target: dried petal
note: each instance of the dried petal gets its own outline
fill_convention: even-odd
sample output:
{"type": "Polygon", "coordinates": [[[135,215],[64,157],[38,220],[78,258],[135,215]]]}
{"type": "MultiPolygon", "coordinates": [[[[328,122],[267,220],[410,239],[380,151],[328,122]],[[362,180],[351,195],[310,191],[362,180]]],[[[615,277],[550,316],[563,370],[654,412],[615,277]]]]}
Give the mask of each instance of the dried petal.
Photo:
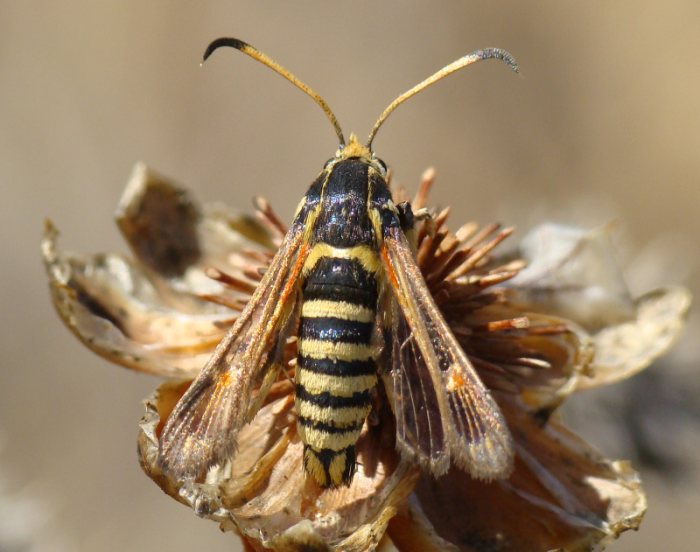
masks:
{"type": "Polygon", "coordinates": [[[166,300],[174,292],[176,301],[181,301],[185,295],[220,294],[227,291],[204,273],[208,267],[213,267],[228,273],[237,273],[242,269],[238,255],[249,250],[264,252],[274,251],[276,242],[271,230],[263,225],[253,216],[236,214],[221,205],[207,205],[201,208],[184,189],[141,164],[136,164],[117,210],[116,221],[137,260],[166,300]]]}
{"type": "Polygon", "coordinates": [[[235,274],[243,271],[249,265],[257,269],[262,265],[259,256],[243,267],[239,257],[246,251],[257,251],[262,257],[274,244],[273,234],[251,216],[235,216],[222,207],[211,206],[201,210],[185,191],[141,165],[136,166],[122,199],[117,214],[117,221],[136,257],[135,261],[116,255],[80,256],[61,252],[56,245],[57,230],[47,222],[42,249],[54,304],[63,321],[88,347],[109,360],[136,370],[168,377],[192,377],[203,366],[242,306],[257,282],[240,275],[241,282],[249,282],[248,291],[237,289],[208,276],[208,267],[217,267],[235,274]]]}
{"type": "Polygon", "coordinates": [[[636,309],[636,319],[602,329],[594,335],[595,358],[591,367],[592,377],[580,379],[579,388],[584,389],[611,384],[627,378],[646,368],[657,358],[669,349],[681,334],[691,302],[691,295],[685,288],[673,287],[651,291],[635,301],[636,309]]]}
{"type": "Polygon", "coordinates": [[[512,288],[511,303],[521,309],[559,314],[585,327],[592,335],[595,352],[594,360],[587,372],[590,377],[579,379],[578,388],[583,389],[613,383],[627,378],[645,368],[668,349],[680,335],[691,301],[689,291],[678,287],[661,289],[650,292],[635,300],[631,298],[615,258],[610,238],[606,228],[589,231],[549,224],[536,227],[524,240],[520,249],[531,264],[507,284],[512,288]]]}
{"type": "MultiPolygon", "coordinates": [[[[592,546],[614,538],[625,530],[638,527],[646,507],[646,500],[637,475],[625,462],[608,461],[583,441],[554,420],[541,428],[532,417],[518,411],[516,406],[505,411],[516,443],[516,461],[514,473],[507,481],[485,483],[473,480],[455,468],[443,478],[436,480],[425,476],[421,479],[405,510],[391,522],[389,533],[398,542],[402,542],[400,531],[410,523],[416,523],[423,540],[434,543],[420,550],[451,550],[440,543],[447,541],[457,550],[473,552],[490,551],[540,552],[544,550],[563,549],[569,551],[590,550],[592,546]]],[[[418,550],[409,544],[401,550],[418,550]]]]}
{"type": "Polygon", "coordinates": [[[586,329],[592,332],[609,325],[634,318],[634,305],[617,262],[607,228],[586,230],[554,224],[544,224],[537,227],[525,236],[520,246],[520,252],[529,265],[508,283],[517,293],[518,299],[524,304],[526,309],[555,314],[575,321],[586,329]]]}
{"type": "MultiPolygon", "coordinates": [[[[56,246],[57,230],[48,222],[42,246],[54,306],[68,328],[92,350],[111,361],[136,370],[162,376],[181,377],[197,373],[223,335],[220,323],[231,319],[231,312],[217,311],[202,301],[201,314],[187,314],[174,307],[163,304],[157,291],[141,269],[119,255],[76,256],[60,252],[56,246]]],[[[193,298],[189,297],[187,302],[191,307],[193,298]]]]}
{"type": "Polygon", "coordinates": [[[358,469],[350,486],[332,490],[322,490],[305,479],[302,463],[303,445],[296,434],[296,420],[289,381],[274,385],[266,403],[250,423],[239,432],[238,451],[232,462],[211,469],[203,483],[171,480],[160,471],[157,462],[159,433],[167,416],[187,387],[188,383],[165,383],[146,402],[146,413],[140,425],[139,453],[143,469],[165,492],[194,509],[198,515],[218,521],[223,529],[234,529],[247,538],[249,546],[257,550],[260,545],[277,550],[325,550],[334,549],[360,552],[377,545],[384,534],[388,522],[412,490],[418,474],[418,469],[399,459],[393,445],[382,446],[387,425],[381,430],[367,425],[358,443],[358,469]]]}

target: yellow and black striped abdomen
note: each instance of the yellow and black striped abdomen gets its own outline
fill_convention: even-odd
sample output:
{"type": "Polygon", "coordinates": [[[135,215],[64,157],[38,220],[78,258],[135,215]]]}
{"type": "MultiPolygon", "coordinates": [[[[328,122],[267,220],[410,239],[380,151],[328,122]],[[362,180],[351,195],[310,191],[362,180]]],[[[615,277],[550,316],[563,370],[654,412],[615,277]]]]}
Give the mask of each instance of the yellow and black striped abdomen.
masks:
{"type": "Polygon", "coordinates": [[[355,469],[355,446],[366,418],[371,408],[371,391],[377,383],[376,367],[371,339],[375,322],[377,304],[376,255],[368,245],[345,248],[338,248],[319,243],[311,253],[305,270],[307,274],[303,286],[303,302],[300,322],[298,364],[296,379],[296,402],[299,434],[304,444],[304,465],[307,472],[323,487],[336,487],[350,482],[355,469]]]}

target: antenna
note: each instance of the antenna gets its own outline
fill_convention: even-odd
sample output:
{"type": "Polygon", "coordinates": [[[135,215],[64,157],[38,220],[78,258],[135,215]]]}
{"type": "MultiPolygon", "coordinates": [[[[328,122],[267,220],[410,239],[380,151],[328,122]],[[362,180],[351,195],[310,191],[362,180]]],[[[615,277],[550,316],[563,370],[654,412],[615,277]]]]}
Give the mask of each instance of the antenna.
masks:
{"type": "Polygon", "coordinates": [[[252,46],[238,39],[234,38],[223,37],[217,39],[210,43],[205,52],[202,61],[206,61],[214,51],[223,46],[234,48],[272,69],[290,82],[309,96],[321,107],[333,126],[340,143],[341,150],[345,145],[345,140],[341,129],[337,119],[323,98],[291,73],[269,57],[252,46]]]}
{"type": "Polygon", "coordinates": [[[459,70],[479,61],[495,58],[500,60],[507,64],[514,72],[518,73],[519,69],[517,63],[511,54],[504,50],[497,48],[486,48],[488,49],[478,50],[464,56],[444,67],[431,76],[399,96],[381,113],[370,133],[366,146],[371,152],[371,144],[378,130],[388,117],[397,107],[410,98],[440,80],[459,70]]]}

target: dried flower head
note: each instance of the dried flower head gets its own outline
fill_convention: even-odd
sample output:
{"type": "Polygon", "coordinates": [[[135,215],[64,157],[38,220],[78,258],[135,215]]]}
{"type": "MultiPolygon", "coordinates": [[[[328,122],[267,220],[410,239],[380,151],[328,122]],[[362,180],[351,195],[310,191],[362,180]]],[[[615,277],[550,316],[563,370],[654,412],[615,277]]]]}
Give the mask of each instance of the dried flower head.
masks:
{"type": "MultiPolygon", "coordinates": [[[[571,392],[620,380],[641,369],[670,346],[680,330],[690,297],[681,289],[658,290],[634,301],[628,296],[601,235],[549,228],[549,244],[543,251],[524,243],[529,268],[519,258],[495,255],[495,249],[512,231],[495,225],[466,224],[453,233],[447,228],[448,209],[436,213],[425,207],[434,173],[427,171],[411,206],[425,215],[417,225],[417,261],[436,303],[470,360],[502,410],[514,440],[515,464],[509,479],[480,482],[454,466],[440,479],[427,474],[396,449],[394,417],[380,384],[357,446],[358,469],[349,486],[324,490],[308,484],[303,471],[303,446],[297,433],[294,400],[295,338],[288,339],[284,353],[287,369],[273,385],[257,415],[239,432],[236,453],[227,461],[212,468],[202,480],[178,480],[162,471],[157,460],[159,437],[171,411],[250,297],[284,236],[285,227],[266,201],[258,198],[256,216],[242,215],[220,206],[199,206],[185,191],[140,165],[136,168],[117,211],[117,222],[133,253],[133,258],[111,255],[79,256],[58,251],[55,228],[47,223],[43,252],[55,307],[66,325],[93,351],[128,368],[169,378],[147,400],[137,445],[143,470],[169,495],[242,537],[248,550],[307,550],[497,551],[587,550],[639,525],[647,504],[637,474],[626,462],[608,460],[562,425],[556,410],[571,392]]],[[[394,189],[395,200],[407,199],[404,190],[394,189]]],[[[531,242],[542,242],[537,233],[531,242]]]]}

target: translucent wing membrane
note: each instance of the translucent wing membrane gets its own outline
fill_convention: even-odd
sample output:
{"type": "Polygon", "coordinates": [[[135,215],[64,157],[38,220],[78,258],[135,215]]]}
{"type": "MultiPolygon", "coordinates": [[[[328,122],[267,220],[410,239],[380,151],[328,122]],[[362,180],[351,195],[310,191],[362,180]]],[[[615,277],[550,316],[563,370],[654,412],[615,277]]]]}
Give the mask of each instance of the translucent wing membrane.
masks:
{"type": "Polygon", "coordinates": [[[167,421],[160,438],[160,464],[163,469],[179,477],[202,477],[210,467],[227,459],[234,451],[237,432],[256,412],[272,382],[276,378],[282,357],[288,326],[294,318],[300,273],[306,253],[302,223],[297,223],[289,231],[280,249],[246,307],[230,331],[218,346],[210,360],[182,398],[167,421]]]}
{"type": "Polygon", "coordinates": [[[411,336],[411,330],[396,303],[392,301],[391,325],[388,342],[390,346],[390,371],[384,375],[384,380],[395,416],[397,444],[402,453],[417,460],[434,474],[439,475],[447,472],[450,462],[449,447],[443,426],[437,394],[430,372],[426,369],[424,360],[415,340],[411,336]]]}
{"type": "Polygon", "coordinates": [[[396,306],[392,310],[390,334],[392,355],[391,372],[385,378],[395,411],[398,443],[404,453],[418,457],[419,461],[437,476],[447,472],[450,460],[476,478],[490,479],[508,476],[512,466],[513,449],[510,435],[499,408],[483,384],[440,313],[427,287],[405,236],[399,228],[386,228],[381,254],[396,306]]]}

